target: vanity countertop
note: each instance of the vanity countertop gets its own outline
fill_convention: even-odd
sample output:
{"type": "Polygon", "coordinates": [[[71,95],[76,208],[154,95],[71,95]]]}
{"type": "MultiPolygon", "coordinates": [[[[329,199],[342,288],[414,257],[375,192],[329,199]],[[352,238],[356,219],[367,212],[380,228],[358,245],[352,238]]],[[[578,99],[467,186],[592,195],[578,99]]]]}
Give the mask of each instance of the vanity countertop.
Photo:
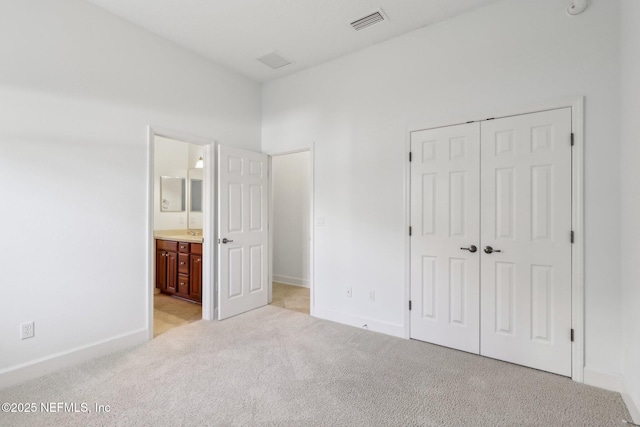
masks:
{"type": "Polygon", "coordinates": [[[202,243],[203,241],[202,230],[190,230],[195,231],[197,235],[190,234],[188,230],[155,230],[154,233],[154,238],[162,240],[166,240],[186,242],[195,243],[202,243]]]}

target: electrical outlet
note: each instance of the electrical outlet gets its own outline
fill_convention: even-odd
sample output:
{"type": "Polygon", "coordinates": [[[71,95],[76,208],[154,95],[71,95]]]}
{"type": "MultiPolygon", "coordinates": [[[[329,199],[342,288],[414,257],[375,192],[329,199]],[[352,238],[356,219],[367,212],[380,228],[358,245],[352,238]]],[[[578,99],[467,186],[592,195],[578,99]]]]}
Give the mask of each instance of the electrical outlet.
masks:
{"type": "Polygon", "coordinates": [[[352,287],[347,287],[346,290],[346,296],[349,298],[353,297],[352,296],[352,287]]]}
{"type": "Polygon", "coordinates": [[[369,293],[369,300],[372,302],[376,301],[375,300],[375,290],[371,290],[369,293]]]}
{"type": "Polygon", "coordinates": [[[20,329],[20,338],[23,340],[28,338],[32,338],[34,335],[34,322],[32,321],[30,322],[22,323],[20,329]]]}

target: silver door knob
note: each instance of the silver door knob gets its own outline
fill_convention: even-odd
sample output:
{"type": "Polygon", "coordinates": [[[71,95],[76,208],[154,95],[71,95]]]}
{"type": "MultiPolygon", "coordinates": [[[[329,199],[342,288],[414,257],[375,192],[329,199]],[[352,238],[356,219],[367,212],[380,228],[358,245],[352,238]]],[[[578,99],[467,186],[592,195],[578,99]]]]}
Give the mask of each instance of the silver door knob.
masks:
{"type": "Polygon", "coordinates": [[[232,240],[230,240],[226,238],[223,238],[222,241],[223,244],[229,243],[234,241],[232,240]]]}
{"type": "Polygon", "coordinates": [[[501,250],[497,250],[492,248],[491,246],[487,246],[484,248],[484,252],[488,254],[490,254],[494,252],[501,252],[501,250]]]}
{"type": "Polygon", "coordinates": [[[470,246],[466,248],[465,247],[459,248],[462,250],[466,250],[470,252],[471,253],[475,253],[477,251],[477,247],[474,245],[470,245],[470,246]]]}

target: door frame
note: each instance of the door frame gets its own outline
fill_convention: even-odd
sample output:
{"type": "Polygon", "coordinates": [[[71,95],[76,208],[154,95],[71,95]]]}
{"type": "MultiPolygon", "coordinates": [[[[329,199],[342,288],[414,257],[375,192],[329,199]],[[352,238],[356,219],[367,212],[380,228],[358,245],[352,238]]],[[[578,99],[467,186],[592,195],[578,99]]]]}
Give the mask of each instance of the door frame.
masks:
{"type": "Polygon", "coordinates": [[[214,183],[215,153],[215,140],[196,136],[156,126],[147,126],[147,230],[146,234],[147,244],[147,305],[146,303],[148,340],[153,339],[154,327],[155,256],[154,221],[154,192],[155,188],[154,171],[155,137],[158,136],[204,147],[203,188],[203,205],[206,211],[203,217],[203,239],[202,316],[203,320],[213,320],[215,316],[214,268],[213,261],[215,255],[216,247],[213,243],[215,232],[215,187],[214,183]]]}
{"type": "MultiPolygon", "coordinates": [[[[459,117],[448,120],[441,120],[429,123],[418,123],[408,126],[406,130],[405,147],[406,160],[405,165],[404,195],[405,201],[405,231],[411,224],[411,164],[409,160],[409,154],[411,150],[411,133],[418,131],[473,122],[480,122],[490,119],[501,118],[563,108],[571,108],[571,126],[574,137],[574,144],[572,152],[572,202],[572,227],[575,236],[572,251],[571,267],[572,287],[571,317],[574,334],[574,340],[572,344],[572,379],[577,382],[584,382],[584,194],[584,96],[579,96],[520,107],[494,112],[482,112],[468,115],[465,119],[459,117]]],[[[411,300],[411,244],[410,237],[407,231],[405,235],[405,289],[406,301],[411,300]]],[[[404,337],[410,339],[411,323],[408,302],[405,306],[405,324],[404,337]]]]}
{"type": "Polygon", "coordinates": [[[304,152],[309,152],[309,176],[310,180],[309,185],[310,204],[309,209],[309,276],[310,304],[310,315],[314,317],[314,303],[315,299],[314,294],[315,287],[314,270],[314,231],[315,217],[314,213],[315,199],[315,187],[314,156],[315,142],[312,142],[310,146],[302,148],[285,151],[265,152],[268,157],[268,176],[269,198],[268,220],[269,224],[269,245],[268,302],[272,304],[273,262],[273,212],[273,199],[272,201],[273,190],[272,157],[294,154],[304,152]]]}

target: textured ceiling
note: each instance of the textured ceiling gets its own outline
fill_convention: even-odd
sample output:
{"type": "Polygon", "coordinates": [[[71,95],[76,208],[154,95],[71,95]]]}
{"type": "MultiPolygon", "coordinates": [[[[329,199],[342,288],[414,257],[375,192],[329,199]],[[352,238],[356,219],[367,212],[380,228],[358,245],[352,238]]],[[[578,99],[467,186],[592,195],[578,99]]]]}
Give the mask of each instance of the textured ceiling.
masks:
{"type": "Polygon", "coordinates": [[[245,0],[86,0],[128,20],[138,26],[163,37],[252,79],[259,82],[271,80],[358,50],[432,23],[437,22],[497,0],[245,0]],[[381,7],[390,20],[359,31],[353,30],[349,23],[373,12],[381,7]],[[255,59],[274,50],[294,63],[275,71],[255,59]]]}

